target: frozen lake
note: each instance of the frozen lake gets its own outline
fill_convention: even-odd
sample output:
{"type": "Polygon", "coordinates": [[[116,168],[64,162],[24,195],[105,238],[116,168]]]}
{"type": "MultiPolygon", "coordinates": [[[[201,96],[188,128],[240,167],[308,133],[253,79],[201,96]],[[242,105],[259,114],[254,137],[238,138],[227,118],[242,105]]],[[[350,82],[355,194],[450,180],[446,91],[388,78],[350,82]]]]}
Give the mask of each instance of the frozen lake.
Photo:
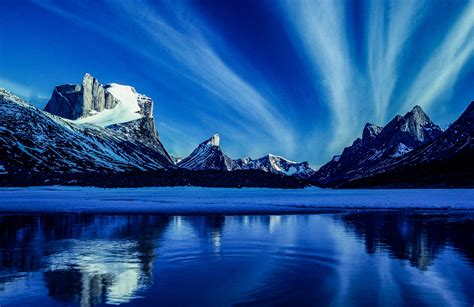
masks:
{"type": "Polygon", "coordinates": [[[383,190],[327,190],[312,188],[301,190],[259,189],[251,188],[241,189],[197,188],[193,187],[110,189],[79,187],[33,187],[29,188],[0,188],[0,212],[66,212],[143,213],[188,214],[210,214],[214,213],[227,214],[260,213],[313,213],[322,212],[334,209],[355,208],[377,208],[381,209],[394,208],[455,209],[474,209],[474,189],[459,189],[383,190]]]}
{"type": "Polygon", "coordinates": [[[362,306],[377,305],[407,305],[472,306],[474,282],[474,190],[335,190],[307,189],[303,190],[171,188],[110,189],[68,187],[0,188],[0,306],[112,305],[169,306],[291,305],[347,306],[356,303],[362,306]]]}

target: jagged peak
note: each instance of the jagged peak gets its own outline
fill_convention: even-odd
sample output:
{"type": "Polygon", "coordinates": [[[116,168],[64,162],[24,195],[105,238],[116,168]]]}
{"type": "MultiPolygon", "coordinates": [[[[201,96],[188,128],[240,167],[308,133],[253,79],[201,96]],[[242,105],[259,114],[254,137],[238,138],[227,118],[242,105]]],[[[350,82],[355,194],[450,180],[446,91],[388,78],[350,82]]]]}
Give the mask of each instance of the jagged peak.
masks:
{"type": "Polygon", "coordinates": [[[415,105],[412,110],[412,112],[420,112],[424,113],[424,112],[421,106],[417,105],[415,105]]]}
{"type": "Polygon", "coordinates": [[[373,139],[381,132],[383,128],[379,126],[370,123],[366,123],[366,124],[364,127],[362,136],[362,140],[365,141],[372,139],[373,139]]]}
{"type": "Polygon", "coordinates": [[[90,82],[94,82],[94,81],[100,84],[100,83],[97,78],[93,77],[91,74],[86,72],[83,77],[82,82],[83,85],[90,82]]]}
{"type": "Polygon", "coordinates": [[[269,160],[274,159],[278,159],[283,160],[287,162],[294,163],[298,163],[293,161],[292,161],[285,158],[281,156],[276,155],[269,153],[263,158],[268,158],[269,160]]]}
{"type": "Polygon", "coordinates": [[[211,138],[207,140],[200,144],[203,145],[219,147],[220,145],[220,138],[219,134],[214,134],[211,138]]]}
{"type": "Polygon", "coordinates": [[[420,106],[416,105],[415,105],[411,111],[406,114],[405,113],[404,119],[407,120],[412,120],[416,123],[418,123],[422,125],[428,123],[432,122],[431,121],[427,114],[426,114],[420,106]]]}

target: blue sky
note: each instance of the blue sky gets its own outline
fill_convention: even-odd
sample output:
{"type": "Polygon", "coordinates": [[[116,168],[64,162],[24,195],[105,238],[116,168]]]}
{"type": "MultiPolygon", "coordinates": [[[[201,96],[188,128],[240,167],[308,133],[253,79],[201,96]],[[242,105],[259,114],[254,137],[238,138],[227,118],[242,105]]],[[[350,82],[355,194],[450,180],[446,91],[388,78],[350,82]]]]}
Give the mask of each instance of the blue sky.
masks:
{"type": "Polygon", "coordinates": [[[366,122],[383,125],[397,114],[404,114],[418,103],[435,122],[444,126],[455,120],[474,97],[474,1],[409,0],[387,1],[344,0],[336,1],[271,0],[181,1],[25,1],[3,0],[0,24],[0,85],[43,108],[56,84],[79,83],[84,73],[89,72],[103,83],[129,84],[155,100],[155,117],[161,140],[172,155],[183,156],[189,154],[197,144],[215,133],[221,134],[221,147],[233,158],[245,156],[259,157],[269,152],[295,160],[306,160],[316,167],[324,163],[359,136],[366,122]]]}

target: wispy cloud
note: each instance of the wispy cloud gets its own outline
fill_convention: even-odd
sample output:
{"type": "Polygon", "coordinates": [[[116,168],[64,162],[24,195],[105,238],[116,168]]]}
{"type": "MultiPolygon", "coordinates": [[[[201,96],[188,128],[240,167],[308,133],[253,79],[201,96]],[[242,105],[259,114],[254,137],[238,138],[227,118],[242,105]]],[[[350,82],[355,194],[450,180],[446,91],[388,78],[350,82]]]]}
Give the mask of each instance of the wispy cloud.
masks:
{"type": "MultiPolygon", "coordinates": [[[[170,14],[163,16],[146,2],[111,1],[109,7],[111,12],[128,26],[133,26],[152,39],[143,43],[151,48],[131,42],[124,42],[119,34],[119,29],[110,27],[107,23],[100,24],[79,7],[75,6],[76,11],[72,12],[53,3],[47,2],[37,3],[45,8],[64,17],[95,30],[122,45],[146,57],[151,62],[162,65],[163,61],[157,51],[166,53],[172,61],[164,64],[182,77],[189,80],[209,94],[218,103],[223,105],[233,117],[235,122],[248,123],[249,130],[262,137],[267,136],[270,140],[277,141],[287,152],[291,152],[295,146],[291,124],[279,113],[270,99],[265,96],[262,91],[237,73],[232,67],[221,58],[209,42],[214,40],[213,33],[210,29],[205,29],[205,24],[197,23],[196,18],[183,17],[177,12],[187,9],[178,7],[183,4],[174,3],[170,14]]],[[[234,127],[234,134],[243,133],[234,127]]],[[[221,121],[221,125],[230,125],[221,121]]]]}
{"type": "Polygon", "coordinates": [[[450,92],[451,88],[465,64],[474,57],[474,1],[468,1],[465,9],[446,35],[439,47],[435,49],[416,77],[409,90],[405,103],[401,105],[400,112],[407,109],[416,104],[428,109],[435,103],[442,94],[450,92]]]}
{"type": "Polygon", "coordinates": [[[34,102],[38,102],[38,100],[45,101],[50,97],[39,91],[33,87],[28,85],[22,84],[0,76],[0,88],[4,88],[16,95],[28,101],[37,100],[34,102]]]}
{"type": "Polygon", "coordinates": [[[313,69],[315,80],[321,79],[327,96],[326,101],[331,110],[332,118],[332,128],[333,136],[328,150],[334,151],[347,144],[353,135],[354,128],[358,126],[357,122],[356,105],[358,98],[356,94],[356,81],[359,74],[352,64],[350,54],[350,49],[345,30],[345,24],[344,1],[320,0],[322,1],[287,1],[284,8],[288,15],[287,21],[294,28],[295,34],[313,69]]]}
{"type": "MultiPolygon", "coordinates": [[[[421,29],[444,14],[438,11],[440,5],[424,0],[384,1],[282,0],[279,8],[289,35],[302,56],[303,64],[313,73],[314,93],[320,94],[314,111],[327,112],[319,103],[325,103],[330,113],[328,117],[319,116],[313,132],[282,112],[288,105],[270,79],[262,79],[266,74],[257,75],[245,66],[245,58],[239,58],[239,49],[234,53],[221,33],[207,23],[207,18],[186,1],[160,1],[159,5],[145,1],[103,1],[91,9],[91,2],[36,0],[37,4],[53,13],[103,36],[107,40],[127,49],[132,56],[138,56],[133,63],[143,61],[147,76],[158,84],[165,84],[168,77],[181,83],[169,88],[170,96],[179,97],[181,104],[189,108],[192,116],[176,116],[182,130],[189,136],[185,141],[171,128],[175,124],[162,117],[163,131],[173,137],[171,148],[179,148],[178,143],[186,143],[186,150],[199,134],[219,132],[236,147],[242,146],[244,152],[274,151],[278,154],[292,155],[298,149],[305,152],[305,159],[322,162],[358,137],[365,122],[371,121],[382,126],[396,112],[402,115],[416,104],[428,109],[447,98],[459,75],[474,56],[474,1],[456,2],[446,15],[449,29],[435,28],[433,33],[419,33],[421,29]],[[413,50],[426,50],[427,46],[432,46],[432,52],[416,54],[413,50]],[[402,78],[400,73],[420,67],[416,74],[405,74],[402,78]],[[422,42],[414,42],[414,37],[424,35],[422,42]],[[361,28],[353,29],[354,24],[361,28]]],[[[300,105],[309,105],[309,99],[300,105]]],[[[314,116],[309,110],[307,116],[314,116]]],[[[162,97],[152,97],[159,101],[162,97]]]]}
{"type": "Polygon", "coordinates": [[[420,19],[420,14],[424,5],[424,1],[416,0],[407,0],[403,1],[370,1],[371,5],[368,24],[368,41],[367,45],[368,55],[368,70],[370,82],[370,93],[371,91],[375,112],[375,118],[378,123],[383,123],[387,120],[386,116],[388,107],[391,101],[394,88],[398,78],[399,57],[407,40],[416,27],[417,23],[420,19]]]}
{"type": "Polygon", "coordinates": [[[282,11],[290,28],[298,46],[308,61],[307,65],[313,70],[315,87],[324,89],[327,96],[323,98],[330,108],[332,118],[331,123],[332,137],[327,151],[333,153],[350,144],[353,139],[358,136],[365,121],[375,120],[377,124],[385,124],[388,119],[390,107],[398,107],[398,113],[403,114],[417,104],[427,108],[436,103],[439,96],[448,92],[466,63],[473,57],[474,39],[474,2],[468,2],[461,16],[456,19],[444,40],[431,54],[419,56],[427,59],[416,76],[405,76],[413,81],[408,89],[397,88],[397,82],[402,66],[401,57],[414,46],[408,45],[410,37],[417,31],[419,23],[426,18],[426,1],[407,0],[403,1],[369,1],[366,13],[367,30],[366,39],[367,61],[356,58],[355,47],[348,36],[354,34],[346,18],[348,10],[347,2],[330,0],[312,1],[288,1],[283,2],[282,11]]]}

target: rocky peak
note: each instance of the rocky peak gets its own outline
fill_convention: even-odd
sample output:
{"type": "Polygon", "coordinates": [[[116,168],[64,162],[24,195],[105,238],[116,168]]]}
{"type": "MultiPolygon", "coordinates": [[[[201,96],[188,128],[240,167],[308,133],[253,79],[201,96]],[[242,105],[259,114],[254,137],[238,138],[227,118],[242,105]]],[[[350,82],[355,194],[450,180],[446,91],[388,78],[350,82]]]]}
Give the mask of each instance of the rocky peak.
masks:
{"type": "Polygon", "coordinates": [[[398,115],[384,127],[377,138],[378,147],[385,149],[396,145],[402,143],[410,148],[415,148],[437,137],[442,133],[442,129],[438,125],[434,124],[425,112],[419,106],[415,106],[410,112],[406,113],[403,117],[398,115]]]}
{"type": "Polygon", "coordinates": [[[219,147],[220,139],[219,135],[218,134],[214,134],[211,138],[200,144],[202,144],[203,145],[219,147]]]}
{"type": "Polygon", "coordinates": [[[178,162],[177,166],[184,168],[194,170],[219,170],[228,171],[232,170],[233,160],[223,153],[219,145],[219,135],[215,134],[209,139],[201,143],[190,155],[178,162]]]}
{"type": "Polygon", "coordinates": [[[432,126],[433,124],[428,116],[424,112],[421,107],[416,106],[403,117],[404,121],[401,127],[402,131],[408,131],[412,135],[419,141],[424,141],[423,128],[426,126],[432,126]]]}
{"type": "Polygon", "coordinates": [[[364,145],[368,145],[372,143],[380,133],[382,131],[382,127],[368,123],[367,123],[364,128],[363,130],[362,137],[362,142],[364,145]]]}
{"type": "Polygon", "coordinates": [[[160,142],[153,117],[153,103],[152,99],[142,94],[137,93],[134,87],[112,83],[107,85],[102,85],[98,80],[88,73],[86,73],[83,78],[81,84],[69,84],[56,86],[50,99],[45,107],[45,111],[73,121],[73,123],[80,125],[87,124],[92,124],[96,126],[103,127],[120,132],[128,138],[132,140],[138,140],[160,151],[172,161],[160,142]]]}
{"type": "Polygon", "coordinates": [[[56,86],[51,97],[44,110],[52,114],[60,116],[68,119],[75,120],[82,117],[86,117],[102,111],[105,109],[112,109],[118,104],[118,100],[105,89],[96,78],[87,73],[84,76],[81,84],[68,84],[56,86]]]}

